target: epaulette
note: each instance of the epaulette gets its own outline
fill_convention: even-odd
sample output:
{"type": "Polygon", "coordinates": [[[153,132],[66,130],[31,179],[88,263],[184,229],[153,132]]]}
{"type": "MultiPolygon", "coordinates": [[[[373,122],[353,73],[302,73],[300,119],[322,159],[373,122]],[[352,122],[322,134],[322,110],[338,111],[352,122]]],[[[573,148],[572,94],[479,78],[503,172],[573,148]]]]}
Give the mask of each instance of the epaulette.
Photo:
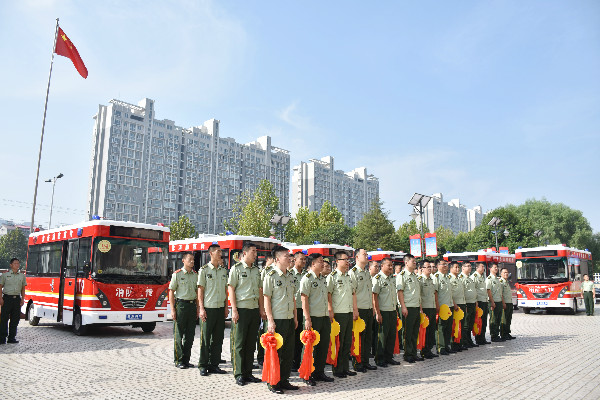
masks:
{"type": "Polygon", "coordinates": [[[333,275],[337,274],[338,270],[337,272],[337,269],[336,269],[330,274],[333,275]]]}
{"type": "Polygon", "coordinates": [[[273,267],[273,265],[268,265],[270,266],[266,266],[265,269],[267,271],[271,270],[273,267]]]}
{"type": "Polygon", "coordinates": [[[307,273],[306,272],[305,277],[309,278],[311,274],[309,273],[311,272],[307,273]]]}
{"type": "Polygon", "coordinates": [[[420,275],[416,278],[419,280],[422,280],[422,277],[424,276],[420,275]]]}
{"type": "Polygon", "coordinates": [[[400,275],[404,275],[405,271],[406,270],[402,270],[400,273],[400,275]]]}
{"type": "Polygon", "coordinates": [[[351,270],[351,271],[356,272],[357,271],[357,267],[355,265],[351,270]]]}
{"type": "Polygon", "coordinates": [[[375,277],[375,279],[380,279],[381,275],[379,274],[378,273],[375,277]]]}
{"type": "Polygon", "coordinates": [[[177,269],[179,270],[174,271],[175,274],[183,270],[181,269],[177,269]]]}
{"type": "Polygon", "coordinates": [[[276,271],[274,270],[272,270],[269,272],[268,273],[269,276],[273,275],[276,271]]]}
{"type": "Polygon", "coordinates": [[[202,266],[199,268],[203,269],[207,268],[208,264],[206,264],[202,266]]]}

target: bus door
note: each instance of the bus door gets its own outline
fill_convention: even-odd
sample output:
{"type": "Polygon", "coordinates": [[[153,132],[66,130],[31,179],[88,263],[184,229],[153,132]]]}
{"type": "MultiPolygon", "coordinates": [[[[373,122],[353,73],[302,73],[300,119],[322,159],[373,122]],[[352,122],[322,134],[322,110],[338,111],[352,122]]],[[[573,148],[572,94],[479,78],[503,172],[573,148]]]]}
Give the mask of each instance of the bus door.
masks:
{"type": "Polygon", "coordinates": [[[64,321],[63,311],[64,309],[65,297],[70,298],[72,297],[74,302],[75,290],[75,285],[72,279],[68,279],[75,276],[79,250],[79,239],[73,239],[64,243],[61,261],[59,291],[57,318],[57,322],[64,321]]]}

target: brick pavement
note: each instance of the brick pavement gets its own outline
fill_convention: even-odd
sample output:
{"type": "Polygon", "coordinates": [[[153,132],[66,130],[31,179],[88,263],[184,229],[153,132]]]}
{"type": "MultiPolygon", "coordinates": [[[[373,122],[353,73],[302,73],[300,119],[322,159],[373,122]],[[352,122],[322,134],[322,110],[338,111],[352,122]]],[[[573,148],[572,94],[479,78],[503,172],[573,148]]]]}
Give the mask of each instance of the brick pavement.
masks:
{"type": "MultiPolygon", "coordinates": [[[[515,312],[512,332],[517,340],[485,346],[432,360],[374,371],[314,387],[304,386],[296,374],[290,381],[300,385],[300,390],[285,394],[300,399],[396,399],[400,398],[465,399],[600,399],[600,358],[595,354],[600,345],[600,316],[588,317],[582,312],[576,316],[535,313],[528,315],[515,312]]],[[[265,384],[252,384],[242,387],[236,386],[231,374],[200,377],[197,369],[179,370],[172,366],[172,323],[160,323],[153,334],[143,334],[139,328],[119,327],[95,327],[87,337],[76,337],[68,328],[42,319],[40,326],[32,327],[22,320],[19,329],[19,345],[0,345],[0,363],[3,373],[3,384],[0,390],[0,399],[208,399],[283,398],[267,391],[265,384]]],[[[229,349],[228,328],[222,357],[228,361],[223,368],[231,372],[229,349]]],[[[196,340],[191,360],[196,364],[199,352],[196,340]]]]}

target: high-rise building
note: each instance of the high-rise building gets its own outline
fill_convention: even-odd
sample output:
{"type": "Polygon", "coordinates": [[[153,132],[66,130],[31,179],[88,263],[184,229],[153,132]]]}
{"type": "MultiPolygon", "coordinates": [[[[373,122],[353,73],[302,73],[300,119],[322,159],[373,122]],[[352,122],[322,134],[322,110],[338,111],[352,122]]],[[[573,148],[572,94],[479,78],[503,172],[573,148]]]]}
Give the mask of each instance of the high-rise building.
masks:
{"type": "MultiPolygon", "coordinates": [[[[468,232],[472,230],[482,222],[483,215],[481,206],[476,206],[471,209],[467,209],[463,204],[461,204],[459,199],[453,199],[449,202],[444,202],[442,193],[436,193],[431,196],[432,198],[424,209],[423,220],[430,232],[434,232],[438,227],[442,226],[451,230],[455,235],[459,232],[468,232]]],[[[417,214],[415,218],[417,224],[420,224],[420,218],[417,214]]]]}
{"type": "Polygon", "coordinates": [[[301,207],[306,207],[311,211],[319,211],[326,200],[333,204],[341,212],[347,225],[353,227],[371,207],[372,203],[379,195],[379,183],[377,178],[372,175],[368,175],[365,167],[357,168],[349,172],[334,169],[334,157],[328,156],[319,160],[311,158],[308,163],[302,162],[293,168],[292,187],[292,212],[294,216],[301,207]]]}
{"type": "Polygon", "coordinates": [[[232,216],[232,209],[238,196],[245,191],[253,192],[264,178],[271,182],[283,213],[289,213],[289,189],[290,157],[288,151],[271,145],[271,137],[264,136],[251,143],[241,144],[230,138],[221,137],[219,131],[220,121],[211,119],[198,126],[183,128],[168,119],[157,119],[153,100],[145,98],[136,105],[113,99],[106,105],[100,105],[95,117],[89,192],[89,214],[111,219],[139,222],[169,224],[183,215],[188,216],[200,233],[219,233],[224,231],[224,222],[232,216]]]}

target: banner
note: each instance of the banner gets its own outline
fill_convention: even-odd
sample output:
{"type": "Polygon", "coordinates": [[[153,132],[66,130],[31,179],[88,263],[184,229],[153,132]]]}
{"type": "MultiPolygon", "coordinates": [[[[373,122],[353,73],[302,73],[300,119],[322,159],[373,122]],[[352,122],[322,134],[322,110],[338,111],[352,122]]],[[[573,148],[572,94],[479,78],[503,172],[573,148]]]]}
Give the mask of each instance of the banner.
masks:
{"type": "Polygon", "coordinates": [[[420,257],[422,256],[421,249],[421,238],[420,234],[416,234],[416,235],[409,236],[410,242],[410,253],[415,257],[420,257]]]}
{"type": "Polygon", "coordinates": [[[508,247],[499,247],[499,253],[504,254],[509,254],[509,251],[508,247]]]}
{"type": "Polygon", "coordinates": [[[434,257],[438,255],[437,248],[437,240],[436,233],[427,233],[424,235],[425,239],[425,252],[426,256],[430,256],[434,257]]]}

